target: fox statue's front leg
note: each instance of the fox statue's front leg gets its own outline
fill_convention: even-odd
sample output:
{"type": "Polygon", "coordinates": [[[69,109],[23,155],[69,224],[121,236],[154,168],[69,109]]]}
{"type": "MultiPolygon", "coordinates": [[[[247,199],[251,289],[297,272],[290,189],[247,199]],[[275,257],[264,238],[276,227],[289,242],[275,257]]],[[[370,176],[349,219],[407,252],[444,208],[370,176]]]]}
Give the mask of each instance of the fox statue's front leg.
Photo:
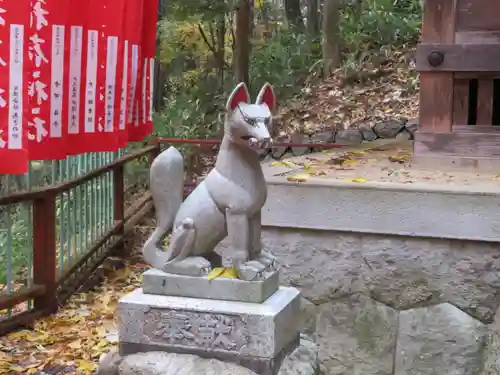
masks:
{"type": "Polygon", "coordinates": [[[244,212],[240,212],[230,208],[226,208],[226,221],[228,238],[232,246],[232,259],[233,265],[238,271],[240,278],[244,280],[256,280],[263,271],[274,263],[274,259],[261,252],[261,234],[260,211],[256,214],[250,217],[244,212]]]}
{"type": "Polygon", "coordinates": [[[274,267],[276,262],[276,258],[274,256],[267,252],[262,251],[263,246],[261,240],[262,236],[261,225],[261,210],[260,210],[249,219],[250,237],[250,260],[259,262],[266,267],[274,267]]]}

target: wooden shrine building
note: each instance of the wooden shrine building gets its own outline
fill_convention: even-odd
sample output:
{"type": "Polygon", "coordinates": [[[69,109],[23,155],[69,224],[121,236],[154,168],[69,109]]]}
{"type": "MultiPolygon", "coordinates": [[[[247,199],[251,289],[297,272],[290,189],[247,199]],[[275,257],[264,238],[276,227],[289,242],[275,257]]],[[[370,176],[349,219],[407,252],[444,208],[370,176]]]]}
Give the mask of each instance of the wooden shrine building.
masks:
{"type": "Polygon", "coordinates": [[[417,50],[417,69],[420,74],[420,110],[419,129],[415,137],[414,150],[415,163],[424,162],[431,165],[447,165],[461,167],[494,168],[500,171],[500,0],[425,0],[421,42],[417,50]]]}

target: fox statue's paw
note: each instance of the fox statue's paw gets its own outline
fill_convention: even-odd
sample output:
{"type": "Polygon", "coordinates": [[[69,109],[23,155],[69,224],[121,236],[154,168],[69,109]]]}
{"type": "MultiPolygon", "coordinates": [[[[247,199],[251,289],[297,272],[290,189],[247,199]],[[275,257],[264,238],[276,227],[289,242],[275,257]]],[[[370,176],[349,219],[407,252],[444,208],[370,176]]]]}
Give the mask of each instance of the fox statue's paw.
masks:
{"type": "Polygon", "coordinates": [[[260,262],[256,260],[252,260],[244,263],[242,263],[237,266],[236,267],[238,271],[238,275],[241,280],[250,281],[257,281],[261,280],[263,276],[263,272],[265,271],[266,267],[260,262]]]}
{"type": "Polygon", "coordinates": [[[177,261],[168,263],[164,266],[163,271],[169,273],[188,276],[201,277],[208,275],[212,269],[211,264],[208,260],[202,257],[189,257],[181,261],[177,261]]]}
{"type": "Polygon", "coordinates": [[[259,262],[264,266],[266,270],[273,270],[277,269],[278,265],[277,260],[275,256],[268,252],[262,251],[256,258],[255,260],[259,262]]]}

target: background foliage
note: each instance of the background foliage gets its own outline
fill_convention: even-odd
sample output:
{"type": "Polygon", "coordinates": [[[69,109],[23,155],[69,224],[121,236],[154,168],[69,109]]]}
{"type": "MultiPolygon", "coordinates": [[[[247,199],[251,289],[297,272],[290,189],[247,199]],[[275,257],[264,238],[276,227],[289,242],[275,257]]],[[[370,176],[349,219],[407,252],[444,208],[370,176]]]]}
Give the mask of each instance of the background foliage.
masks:
{"type": "MultiPolygon", "coordinates": [[[[233,78],[234,24],[233,15],[234,3],[207,0],[200,2],[180,0],[171,0],[163,8],[159,30],[159,56],[165,76],[165,88],[160,109],[157,113],[156,129],[157,135],[173,137],[208,137],[214,135],[220,127],[220,114],[227,94],[235,83],[233,78]],[[217,53],[223,45],[224,65],[217,63],[217,53]],[[224,42],[217,39],[221,21],[224,26],[224,42]]],[[[251,90],[254,95],[264,82],[270,81],[276,89],[279,100],[283,102],[300,91],[302,81],[308,77],[319,74],[321,65],[321,35],[312,35],[304,29],[291,28],[286,18],[286,6],[292,6],[294,2],[271,0],[255,0],[258,7],[254,9],[251,40],[252,46],[249,69],[251,90]]],[[[397,48],[415,44],[418,40],[421,16],[421,0],[345,0],[341,3],[339,24],[342,61],[353,69],[361,62],[376,58],[384,47],[397,48]]],[[[300,14],[305,25],[312,20],[308,19],[307,3],[297,2],[300,6],[300,14]]],[[[318,18],[320,22],[322,5],[320,1],[318,18]]]]}

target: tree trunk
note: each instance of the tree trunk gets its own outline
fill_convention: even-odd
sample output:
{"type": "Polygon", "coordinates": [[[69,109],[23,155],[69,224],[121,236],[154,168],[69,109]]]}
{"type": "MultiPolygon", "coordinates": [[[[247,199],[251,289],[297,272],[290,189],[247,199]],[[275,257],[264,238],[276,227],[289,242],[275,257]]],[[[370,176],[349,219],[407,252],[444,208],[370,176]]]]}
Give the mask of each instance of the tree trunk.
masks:
{"type": "Polygon", "coordinates": [[[309,34],[313,36],[318,36],[320,33],[319,13],[319,9],[318,5],[319,0],[308,0],[307,7],[307,27],[309,34]]]}
{"type": "Polygon", "coordinates": [[[216,47],[217,55],[216,57],[217,71],[220,81],[220,87],[223,88],[224,84],[225,59],[225,37],[226,31],[225,16],[223,13],[217,21],[216,30],[216,47]]]}
{"type": "MultiPolygon", "coordinates": [[[[165,66],[162,65],[158,59],[156,59],[154,65],[154,77],[152,77],[153,81],[153,110],[157,112],[162,109],[164,105],[165,85],[166,80],[167,76],[165,66]]],[[[159,0],[158,15],[158,21],[162,20],[166,15],[167,9],[166,4],[166,0],[159,0]]],[[[157,32],[156,41],[156,51],[158,52],[160,47],[161,41],[157,32]]]]}
{"type": "Polygon", "coordinates": [[[249,71],[250,41],[250,4],[249,0],[241,0],[238,5],[236,11],[236,21],[235,44],[234,61],[235,77],[236,83],[243,82],[250,88],[249,71]]]}
{"type": "Polygon", "coordinates": [[[165,65],[161,64],[159,60],[155,60],[154,71],[154,75],[153,98],[153,108],[155,112],[160,111],[164,105],[165,85],[166,77],[167,79],[165,65]]]}
{"type": "Polygon", "coordinates": [[[323,35],[322,46],[324,70],[324,76],[327,77],[331,75],[334,70],[340,66],[340,50],[339,46],[340,40],[339,30],[340,6],[340,0],[325,0],[323,8],[323,35]]]}
{"type": "Polygon", "coordinates": [[[302,18],[300,4],[300,0],[285,0],[285,9],[286,17],[289,27],[295,32],[302,32],[304,29],[304,23],[302,18]]]}

